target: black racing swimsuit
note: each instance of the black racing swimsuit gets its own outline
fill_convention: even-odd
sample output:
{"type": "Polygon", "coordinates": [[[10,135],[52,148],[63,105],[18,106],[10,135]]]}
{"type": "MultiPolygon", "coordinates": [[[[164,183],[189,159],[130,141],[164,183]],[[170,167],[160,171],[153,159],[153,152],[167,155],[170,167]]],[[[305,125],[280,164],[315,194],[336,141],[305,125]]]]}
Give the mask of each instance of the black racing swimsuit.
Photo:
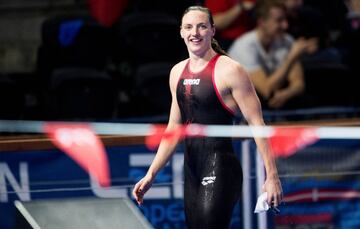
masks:
{"type": "MultiPolygon", "coordinates": [[[[240,196],[242,183],[242,173],[240,165],[233,151],[232,142],[231,138],[213,138],[205,137],[203,138],[189,138],[185,139],[184,171],[185,179],[184,189],[185,213],[187,225],[191,229],[195,229],[202,228],[206,229],[213,228],[219,229],[228,228],[231,218],[234,205],[240,196]]],[[[204,124],[232,125],[234,115],[231,110],[224,104],[216,87],[214,80],[214,70],[216,62],[220,55],[216,55],[211,59],[207,65],[202,71],[195,73],[191,72],[189,68],[189,60],[186,65],[179,80],[177,87],[177,99],[181,114],[183,124],[195,123],[204,124]]]]}

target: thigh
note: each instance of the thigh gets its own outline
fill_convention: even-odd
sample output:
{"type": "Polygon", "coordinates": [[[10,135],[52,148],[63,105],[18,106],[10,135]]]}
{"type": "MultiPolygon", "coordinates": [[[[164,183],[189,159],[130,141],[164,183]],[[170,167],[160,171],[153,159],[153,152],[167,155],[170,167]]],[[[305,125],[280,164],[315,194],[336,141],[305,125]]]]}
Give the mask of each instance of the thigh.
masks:
{"type": "Polygon", "coordinates": [[[237,177],[234,176],[225,178],[218,175],[214,183],[203,186],[199,189],[197,208],[198,216],[199,228],[228,228],[231,218],[234,207],[236,203],[240,196],[241,190],[241,184],[237,177]]]}
{"type": "Polygon", "coordinates": [[[196,198],[196,204],[192,206],[196,212],[196,226],[190,228],[228,228],[231,218],[234,206],[240,196],[242,183],[242,174],[240,165],[236,157],[229,157],[218,157],[213,163],[209,163],[209,167],[205,168],[200,178],[200,182],[196,198]]]}
{"type": "Polygon", "coordinates": [[[198,200],[199,184],[199,180],[191,170],[187,167],[186,163],[185,162],[184,169],[184,207],[186,224],[187,224],[189,229],[195,228],[197,228],[191,225],[196,225],[197,213],[195,206],[197,205],[198,200]]]}

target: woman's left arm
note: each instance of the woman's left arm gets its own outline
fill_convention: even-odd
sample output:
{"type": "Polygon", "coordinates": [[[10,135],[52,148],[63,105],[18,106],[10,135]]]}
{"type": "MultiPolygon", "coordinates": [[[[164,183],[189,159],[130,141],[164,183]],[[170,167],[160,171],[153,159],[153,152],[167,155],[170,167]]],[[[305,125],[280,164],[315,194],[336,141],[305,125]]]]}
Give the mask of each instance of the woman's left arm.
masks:
{"type": "MultiPolygon", "coordinates": [[[[265,126],[262,115],[261,106],[258,97],[247,73],[244,68],[240,66],[240,65],[229,60],[227,66],[226,83],[231,90],[231,94],[237,105],[250,126],[265,126]]],[[[265,165],[266,173],[266,180],[262,189],[268,193],[268,203],[278,207],[282,199],[282,189],[275,161],[267,140],[266,138],[255,137],[254,138],[265,165]]]]}

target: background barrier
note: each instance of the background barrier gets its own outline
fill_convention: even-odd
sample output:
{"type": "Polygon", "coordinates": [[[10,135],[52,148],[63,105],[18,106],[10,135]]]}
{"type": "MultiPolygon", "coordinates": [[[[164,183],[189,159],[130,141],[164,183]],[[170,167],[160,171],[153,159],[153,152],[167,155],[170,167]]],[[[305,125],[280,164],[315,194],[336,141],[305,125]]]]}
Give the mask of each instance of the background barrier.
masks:
{"type": "MultiPolygon", "coordinates": [[[[276,159],[284,191],[284,204],[280,206],[281,213],[275,216],[271,213],[257,215],[253,214],[255,203],[261,183],[261,167],[256,157],[256,146],[252,140],[241,141],[236,139],[233,145],[242,163],[244,172],[243,195],[242,202],[237,205],[232,220],[232,228],[260,228],[264,227],[269,228],[356,228],[360,227],[359,217],[360,213],[360,166],[360,142],[356,140],[322,140],[304,149],[289,157],[276,159]]],[[[3,136],[0,140],[0,228],[13,228],[15,220],[15,208],[13,202],[17,200],[23,201],[77,198],[82,197],[111,198],[131,198],[132,185],[145,174],[155,154],[144,146],[144,137],[101,136],[102,141],[106,144],[106,151],[109,159],[112,184],[110,188],[102,188],[83,170],[70,158],[52,146],[49,139],[41,135],[31,135],[23,136],[3,136]]],[[[183,146],[179,145],[178,149],[167,165],[158,176],[153,187],[146,196],[144,205],[139,208],[152,225],[156,228],[185,228],[182,200],[183,196],[183,179],[182,175],[183,163],[183,146]]]]}

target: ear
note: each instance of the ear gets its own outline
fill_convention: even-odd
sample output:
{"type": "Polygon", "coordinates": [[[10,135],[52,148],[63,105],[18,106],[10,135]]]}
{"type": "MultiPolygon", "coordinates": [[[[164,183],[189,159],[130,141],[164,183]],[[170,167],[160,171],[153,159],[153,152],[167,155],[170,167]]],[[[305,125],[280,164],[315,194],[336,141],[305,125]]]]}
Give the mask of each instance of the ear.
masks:
{"type": "Polygon", "coordinates": [[[264,22],[264,19],[260,18],[257,20],[257,26],[262,26],[264,22]]]}
{"type": "Polygon", "coordinates": [[[184,38],[182,27],[180,25],[180,34],[181,38],[184,38]]]}
{"type": "Polygon", "coordinates": [[[212,29],[213,30],[212,35],[214,38],[216,31],[215,26],[213,26],[212,29]]]}

